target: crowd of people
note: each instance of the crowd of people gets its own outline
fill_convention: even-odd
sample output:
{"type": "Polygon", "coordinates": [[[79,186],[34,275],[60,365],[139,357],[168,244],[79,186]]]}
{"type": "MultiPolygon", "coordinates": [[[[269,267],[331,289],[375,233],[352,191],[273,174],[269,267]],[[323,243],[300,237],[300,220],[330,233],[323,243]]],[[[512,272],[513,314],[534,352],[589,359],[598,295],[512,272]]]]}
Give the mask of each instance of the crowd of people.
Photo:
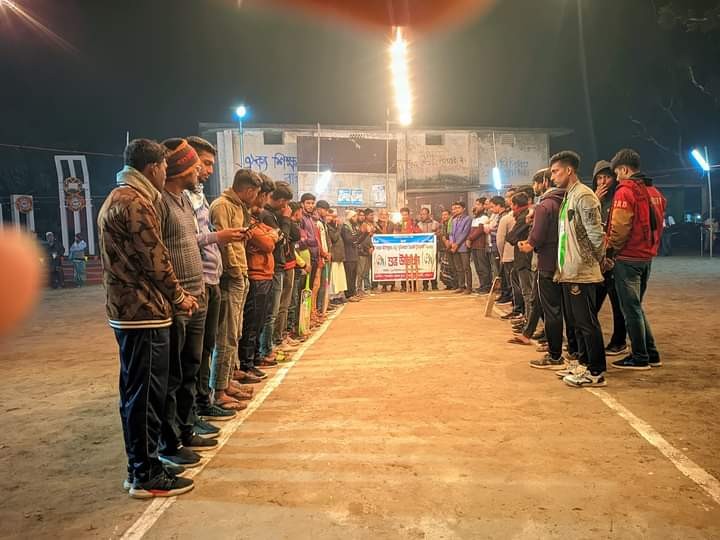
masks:
{"type": "Polygon", "coordinates": [[[463,240],[470,250],[479,283],[478,294],[489,294],[494,278],[499,285],[497,303],[511,305],[511,310],[501,318],[511,321],[513,336],[508,342],[523,346],[535,346],[544,356],[529,363],[533,368],[554,370],[569,387],[605,386],[606,356],[622,357],[610,364],[616,369],[646,370],[663,365],[642,302],[649,281],[652,259],[657,255],[661,242],[666,201],[649,178],[641,172],[640,156],[632,149],[623,149],[610,161],[600,161],[595,165],[591,188],[582,183],[578,175],[580,157],[572,151],[559,152],[550,159],[550,167],[536,172],[530,186],[508,189],[503,196],[476,199],[469,234],[462,218],[443,218],[443,247],[451,253],[452,265],[443,257],[444,279],[449,288],[457,287],[459,292],[471,294],[466,276],[469,269],[468,257],[458,257],[455,248],[463,240]],[[613,328],[609,342],[605,344],[598,314],[607,297],[611,301],[613,328]]]}
{"type": "MultiPolygon", "coordinates": [[[[221,423],[231,419],[253,399],[253,386],[266,378],[268,371],[289,360],[313,331],[341,304],[360,301],[372,291],[393,291],[397,284],[373,282],[371,268],[374,234],[434,233],[437,237],[441,283],[458,294],[495,294],[494,282],[500,283],[497,301],[513,305],[505,318],[513,323],[513,343],[539,346],[545,357],[531,362],[532,367],[555,370],[571,386],[604,386],[607,356],[627,353],[626,334],[630,337],[631,352],[613,365],[625,369],[644,369],[661,364],[642,305],[652,258],[658,253],[665,200],[640,171],[639,155],[629,149],[619,152],[612,161],[596,165],[593,190],[578,180],[579,156],[569,151],[552,156],[550,168],[538,172],[529,187],[508,190],[504,196],[477,199],[469,217],[463,201],[458,201],[436,221],[426,207],[415,220],[405,207],[394,224],[386,210],[346,210],[342,216],[326,202],[307,192],[296,201],[290,186],[245,168],[236,172],[232,185],[210,204],[202,191],[213,172],[217,150],[198,136],[156,142],[142,138],[130,142],[124,152],[125,167],[117,174],[118,187],[109,194],[97,216],[108,320],[114,331],[120,351],[120,411],[128,463],[124,486],[134,498],[179,495],[193,489],[193,481],[180,475],[201,463],[203,451],[216,447],[221,423]],[[609,296],[614,316],[614,334],[606,348],[597,315],[605,298],[609,296]],[[473,266],[480,286],[473,290],[473,266]],[[563,355],[563,334],[568,342],[563,355]]],[[[422,288],[438,290],[438,280],[426,280],[422,288]]]]}

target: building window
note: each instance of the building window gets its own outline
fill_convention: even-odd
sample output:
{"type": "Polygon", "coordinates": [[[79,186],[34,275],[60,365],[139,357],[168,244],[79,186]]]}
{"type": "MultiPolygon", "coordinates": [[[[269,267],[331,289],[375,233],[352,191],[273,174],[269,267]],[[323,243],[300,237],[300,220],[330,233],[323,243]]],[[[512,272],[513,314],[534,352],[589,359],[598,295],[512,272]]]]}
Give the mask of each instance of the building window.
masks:
{"type": "Polygon", "coordinates": [[[444,145],[444,138],[443,134],[425,133],[425,145],[437,145],[441,146],[444,145]]]}
{"type": "Polygon", "coordinates": [[[263,133],[263,137],[264,145],[284,145],[284,132],[275,130],[265,130],[263,133]]]}

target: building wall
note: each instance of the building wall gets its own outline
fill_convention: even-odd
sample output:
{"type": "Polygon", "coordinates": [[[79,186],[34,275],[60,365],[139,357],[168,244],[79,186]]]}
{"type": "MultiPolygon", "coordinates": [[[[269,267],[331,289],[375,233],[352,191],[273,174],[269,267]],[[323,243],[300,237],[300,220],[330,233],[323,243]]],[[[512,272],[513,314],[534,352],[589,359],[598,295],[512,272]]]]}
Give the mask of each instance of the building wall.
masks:
{"type": "MultiPolygon", "coordinates": [[[[387,157],[389,173],[377,172],[384,167],[374,167],[373,172],[348,172],[333,174],[326,192],[318,195],[335,204],[340,189],[354,189],[363,193],[363,206],[377,206],[373,193],[378,193],[381,185],[385,186],[387,207],[394,209],[404,205],[411,192],[455,192],[482,193],[492,188],[492,170],[496,163],[500,169],[503,185],[516,185],[529,183],[535,171],[547,165],[549,154],[549,134],[542,132],[515,130],[423,130],[393,131],[389,136],[396,141],[396,148],[387,157]],[[440,136],[440,144],[428,144],[427,134],[440,136]],[[397,163],[389,163],[397,156],[397,163]]],[[[244,129],[243,146],[244,161],[241,157],[239,132],[237,128],[217,132],[218,150],[218,176],[215,188],[219,191],[231,185],[235,171],[242,165],[267,174],[274,179],[288,181],[296,192],[314,192],[317,182],[317,170],[298,164],[298,137],[318,137],[318,128],[299,129],[289,126],[283,132],[282,144],[265,144],[262,128],[248,128],[244,129]]],[[[386,139],[386,132],[381,130],[327,129],[321,127],[319,133],[322,140],[328,138],[345,138],[355,140],[361,147],[363,139],[386,139]]],[[[321,161],[321,172],[325,170],[321,161]]]]}

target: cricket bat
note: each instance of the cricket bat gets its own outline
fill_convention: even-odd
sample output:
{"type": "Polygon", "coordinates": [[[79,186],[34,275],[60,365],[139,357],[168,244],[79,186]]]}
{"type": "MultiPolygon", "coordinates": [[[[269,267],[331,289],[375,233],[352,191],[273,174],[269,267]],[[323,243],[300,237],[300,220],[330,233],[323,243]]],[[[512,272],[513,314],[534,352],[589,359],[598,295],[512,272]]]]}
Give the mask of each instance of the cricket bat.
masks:
{"type": "Polygon", "coordinates": [[[330,262],[327,262],[323,269],[325,284],[323,301],[323,305],[322,314],[325,315],[327,311],[329,300],[330,275],[330,262]]]}
{"type": "Polygon", "coordinates": [[[485,312],[485,317],[490,317],[495,303],[497,293],[500,288],[501,283],[501,279],[499,276],[495,277],[492,283],[491,288],[486,301],[485,312]]]}
{"type": "Polygon", "coordinates": [[[306,273],[305,287],[301,292],[300,298],[299,317],[298,332],[302,337],[309,335],[312,306],[312,292],[310,288],[310,274],[306,273]]]}

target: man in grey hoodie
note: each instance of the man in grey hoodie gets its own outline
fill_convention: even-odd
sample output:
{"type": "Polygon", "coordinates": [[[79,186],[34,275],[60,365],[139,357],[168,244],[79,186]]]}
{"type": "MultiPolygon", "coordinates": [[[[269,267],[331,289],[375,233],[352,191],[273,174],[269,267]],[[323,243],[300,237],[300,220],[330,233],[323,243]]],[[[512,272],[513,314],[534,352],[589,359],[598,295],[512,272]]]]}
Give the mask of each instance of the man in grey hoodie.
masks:
{"type": "Polygon", "coordinates": [[[603,281],[600,263],[605,258],[605,237],[601,219],[600,201],[590,188],[581,183],[577,173],[580,163],[580,157],[572,151],[562,151],[551,158],[551,175],[556,186],[567,191],[560,209],[558,224],[558,257],[555,278],[563,287],[563,304],[575,329],[580,355],[586,355],[587,366],[581,365],[563,379],[566,384],[576,387],[595,386],[605,386],[606,361],[602,331],[597,316],[597,285],[603,281]]]}

